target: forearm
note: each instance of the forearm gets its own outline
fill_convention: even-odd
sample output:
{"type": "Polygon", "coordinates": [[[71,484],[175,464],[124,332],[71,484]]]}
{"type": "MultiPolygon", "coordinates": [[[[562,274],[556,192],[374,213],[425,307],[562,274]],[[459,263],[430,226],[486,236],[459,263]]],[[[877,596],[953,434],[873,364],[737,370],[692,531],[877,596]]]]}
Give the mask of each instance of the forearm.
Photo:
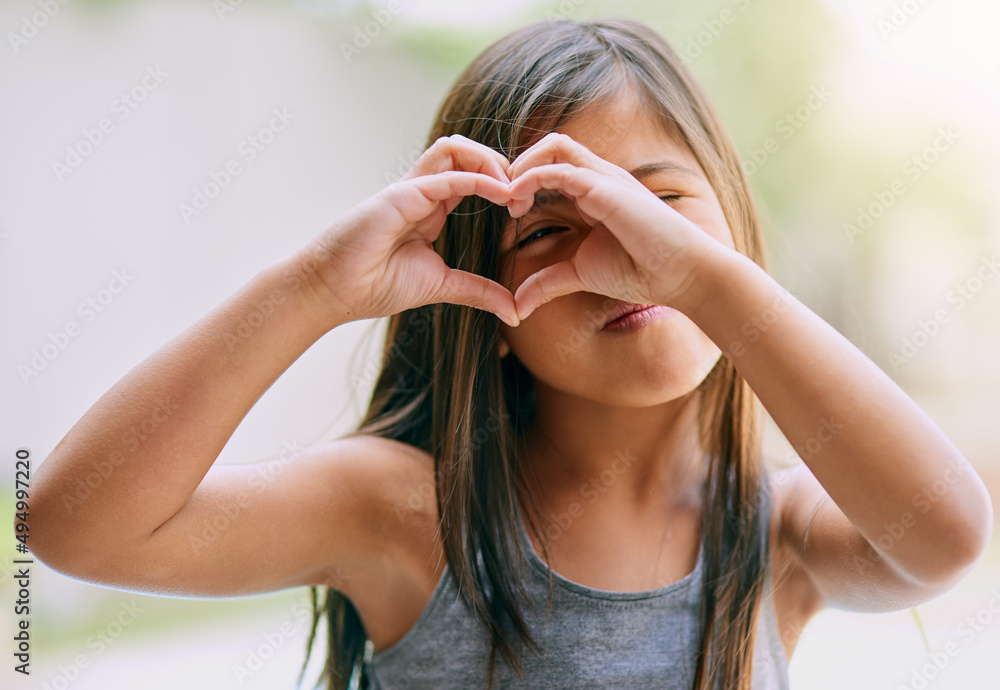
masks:
{"type": "Polygon", "coordinates": [[[71,429],[41,465],[33,481],[31,527],[34,547],[42,557],[58,555],[64,545],[101,539],[123,542],[144,539],[185,504],[222,450],[241,420],[279,375],[323,334],[336,325],[315,304],[315,297],[303,277],[295,255],[265,268],[233,295],[130,371],[98,400],[71,429]]]}
{"type": "Polygon", "coordinates": [[[901,524],[906,532],[881,554],[902,572],[919,581],[945,577],[945,569],[978,554],[991,529],[992,509],[984,483],[958,450],[924,412],[884,372],[836,330],[791,295],[750,259],[735,252],[714,253],[707,263],[700,302],[685,313],[719,346],[757,395],[771,417],[836,504],[875,549],[890,525],[901,524]]]}

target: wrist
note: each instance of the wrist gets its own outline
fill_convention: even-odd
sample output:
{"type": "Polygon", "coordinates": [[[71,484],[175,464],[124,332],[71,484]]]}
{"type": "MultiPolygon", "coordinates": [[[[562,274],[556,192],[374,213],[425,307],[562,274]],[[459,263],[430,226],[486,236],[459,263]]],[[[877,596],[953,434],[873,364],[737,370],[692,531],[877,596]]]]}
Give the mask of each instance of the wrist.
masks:
{"type": "Polygon", "coordinates": [[[725,351],[741,348],[745,342],[755,342],[774,325],[778,317],[789,311],[797,300],[762,267],[749,257],[733,249],[723,248],[707,257],[699,264],[700,270],[699,279],[692,284],[699,286],[676,307],[725,351]]]}
{"type": "Polygon", "coordinates": [[[360,318],[343,304],[321,277],[319,268],[325,260],[322,249],[311,242],[268,268],[274,279],[280,281],[279,292],[293,303],[294,308],[302,312],[302,322],[305,327],[318,333],[318,337],[338,326],[360,318]]]}
{"type": "Polygon", "coordinates": [[[718,303],[720,292],[723,288],[726,280],[732,277],[735,271],[740,270],[742,262],[754,263],[746,256],[711,239],[700,251],[692,255],[690,261],[694,267],[685,288],[671,300],[669,306],[679,311],[697,324],[705,311],[718,303]]]}

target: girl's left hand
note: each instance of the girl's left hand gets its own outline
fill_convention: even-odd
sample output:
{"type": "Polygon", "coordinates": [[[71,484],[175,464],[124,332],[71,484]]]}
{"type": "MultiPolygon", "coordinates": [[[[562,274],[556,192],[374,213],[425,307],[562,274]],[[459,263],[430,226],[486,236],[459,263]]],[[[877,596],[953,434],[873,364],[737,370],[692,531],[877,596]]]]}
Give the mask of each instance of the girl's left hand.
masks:
{"type": "Polygon", "coordinates": [[[717,252],[724,246],[658,197],[626,170],[598,156],[566,134],[551,132],[524,151],[507,169],[512,200],[508,207],[512,218],[523,216],[533,206],[535,193],[542,189],[558,191],[573,200],[581,218],[593,227],[571,258],[545,267],[528,277],[516,290],[515,301],[520,319],[524,319],[537,307],[559,296],[582,290],[641,304],[658,304],[685,310],[682,304],[697,291],[698,269],[709,252],[717,252]]]}

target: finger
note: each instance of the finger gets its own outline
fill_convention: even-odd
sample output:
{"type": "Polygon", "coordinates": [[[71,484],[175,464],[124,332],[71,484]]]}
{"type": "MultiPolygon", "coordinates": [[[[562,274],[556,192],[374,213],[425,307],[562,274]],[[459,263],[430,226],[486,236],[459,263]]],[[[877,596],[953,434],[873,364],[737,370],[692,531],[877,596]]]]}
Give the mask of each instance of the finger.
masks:
{"type": "MultiPolygon", "coordinates": [[[[525,199],[512,199],[507,205],[508,210],[511,218],[520,218],[525,216],[531,209],[534,205],[535,199],[534,195],[525,199]]],[[[599,223],[596,220],[580,209],[578,204],[575,209],[580,218],[587,224],[593,227],[599,223]]],[[[531,218],[524,218],[525,222],[532,220],[531,218]]]]}
{"type": "Polygon", "coordinates": [[[519,318],[523,321],[538,307],[560,296],[587,289],[578,276],[576,269],[571,260],[565,260],[546,267],[531,275],[519,286],[514,295],[514,300],[519,318]]]}
{"type": "Polygon", "coordinates": [[[406,223],[414,224],[428,217],[436,208],[440,202],[449,202],[452,210],[462,198],[474,195],[500,205],[505,205],[511,199],[508,185],[484,174],[473,172],[447,171],[439,173],[414,178],[401,183],[395,192],[401,196],[397,206],[406,223]]]}
{"type": "Polygon", "coordinates": [[[620,167],[598,156],[580,143],[565,134],[554,132],[550,132],[516,158],[505,171],[511,182],[528,170],[541,165],[560,163],[568,163],[581,167],[586,167],[605,174],[634,179],[629,173],[620,167]]]}
{"type": "MultiPolygon", "coordinates": [[[[508,207],[513,218],[523,215],[533,206],[535,194],[541,190],[550,190],[557,191],[573,200],[578,206],[581,198],[590,193],[604,181],[609,181],[608,177],[588,168],[566,163],[556,163],[539,166],[527,171],[510,184],[509,189],[510,200],[508,207]]],[[[591,218],[596,218],[593,213],[588,212],[591,218]]]]}
{"type": "Polygon", "coordinates": [[[527,171],[511,184],[510,189],[512,214],[520,211],[523,205],[519,200],[526,199],[531,200],[539,189],[556,190],[573,199],[579,212],[593,227],[601,223],[614,234],[630,254],[640,250],[645,244],[645,234],[651,221],[667,207],[644,187],[640,191],[616,178],[610,177],[590,169],[566,164],[552,164],[537,167],[527,171]],[[657,201],[656,206],[646,203],[651,199],[657,201]]]}
{"type": "Polygon", "coordinates": [[[505,156],[485,145],[458,134],[439,138],[423,153],[414,165],[401,179],[405,180],[426,175],[431,175],[450,170],[458,170],[486,174],[504,183],[509,182],[505,171],[509,163],[505,156]]]}
{"type": "Polygon", "coordinates": [[[516,327],[519,321],[513,295],[505,288],[496,282],[475,274],[457,269],[447,268],[439,291],[434,297],[434,301],[465,305],[494,313],[509,326],[516,327]]]}

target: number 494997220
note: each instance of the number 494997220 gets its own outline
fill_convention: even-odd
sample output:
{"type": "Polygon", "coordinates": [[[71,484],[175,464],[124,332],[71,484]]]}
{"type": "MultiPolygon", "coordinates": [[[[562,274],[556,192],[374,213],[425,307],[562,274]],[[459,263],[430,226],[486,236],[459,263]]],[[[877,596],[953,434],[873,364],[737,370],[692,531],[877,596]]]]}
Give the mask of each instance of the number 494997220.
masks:
{"type": "Polygon", "coordinates": [[[29,526],[28,522],[29,510],[28,506],[30,470],[30,452],[26,449],[18,449],[16,453],[15,476],[15,492],[16,506],[15,510],[17,550],[20,553],[28,553],[27,541],[29,534],[29,526]]]}

